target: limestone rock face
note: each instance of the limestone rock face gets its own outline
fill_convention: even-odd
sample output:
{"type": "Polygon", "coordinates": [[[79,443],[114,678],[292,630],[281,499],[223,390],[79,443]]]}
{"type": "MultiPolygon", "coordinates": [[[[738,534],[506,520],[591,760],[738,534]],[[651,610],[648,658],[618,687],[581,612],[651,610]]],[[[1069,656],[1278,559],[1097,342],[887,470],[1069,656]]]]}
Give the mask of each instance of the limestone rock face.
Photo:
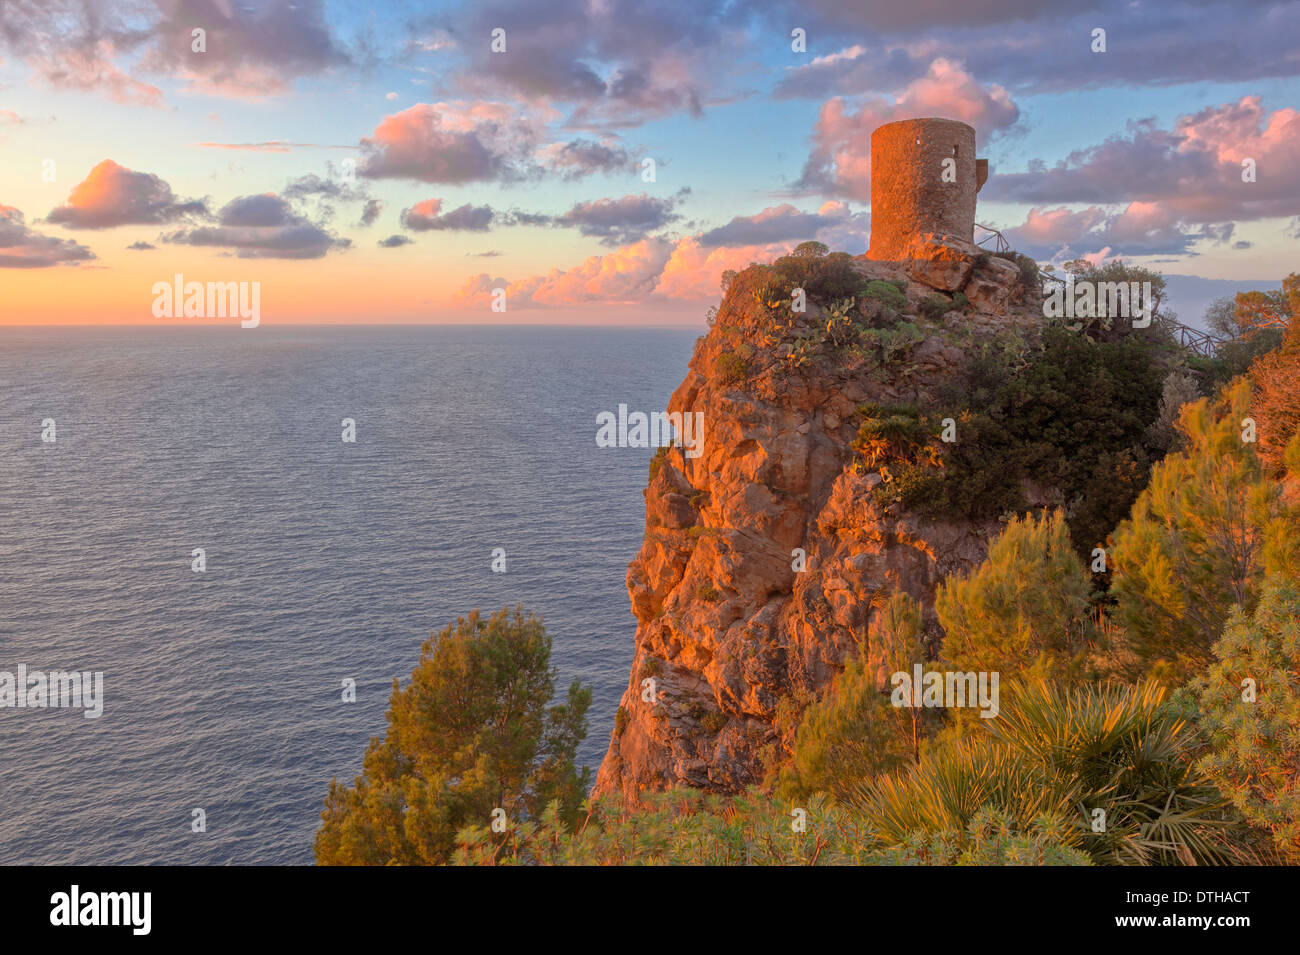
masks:
{"type": "Polygon", "coordinates": [[[1004,314],[1008,306],[1015,296],[1020,285],[1019,267],[1004,259],[991,257],[974,268],[963,290],[973,306],[978,310],[997,315],[1004,314]]]}
{"type": "Polygon", "coordinates": [[[912,238],[903,253],[904,269],[910,278],[922,284],[938,290],[954,292],[963,288],[971,274],[981,250],[973,243],[955,236],[929,233],[912,238]]]}
{"type": "MultiPolygon", "coordinates": [[[[951,312],[929,328],[904,359],[866,369],[838,353],[820,354],[806,365],[789,362],[790,345],[763,345],[757,333],[744,333],[758,344],[743,379],[717,372],[720,357],[736,353],[735,337],[728,338],[730,295],[713,329],[697,343],[686,377],[671,398],[668,411],[704,412],[704,453],[692,459],[675,447],[660,452],[647,490],[645,542],[627,570],[626,583],[637,623],[635,655],[615,729],[594,792],[630,797],[680,784],[730,793],[762,780],[764,760],[792,741],[778,729],[777,711],[784,699],[803,706],[829,684],[868,631],[874,595],[899,588],[919,600],[932,627],[934,589],[942,577],[982,562],[999,522],[935,521],[880,502],[871,490],[886,477],[866,468],[852,446],[861,421],[859,404],[914,401],[951,382],[962,370],[968,352],[942,331],[945,325],[961,326],[962,335],[991,334],[1013,322],[1032,322],[1042,306],[1036,301],[1015,311],[1010,293],[1000,305],[1011,314],[951,312]]],[[[855,259],[862,281],[899,279],[910,305],[985,275],[988,262],[956,243],[941,242],[910,260],[923,266],[855,259]],[[907,274],[926,276],[933,286],[907,281],[907,274]]],[[[809,302],[807,328],[827,324],[819,308],[809,302]]],[[[1005,271],[994,267],[986,281],[996,288],[1005,271]]]]}

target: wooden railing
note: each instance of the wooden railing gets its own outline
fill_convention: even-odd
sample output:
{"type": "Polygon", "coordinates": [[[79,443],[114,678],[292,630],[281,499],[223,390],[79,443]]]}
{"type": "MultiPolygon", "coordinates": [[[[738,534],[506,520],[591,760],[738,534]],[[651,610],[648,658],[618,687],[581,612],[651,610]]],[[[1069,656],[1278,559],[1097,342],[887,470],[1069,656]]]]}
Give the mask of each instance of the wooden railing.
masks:
{"type": "Polygon", "coordinates": [[[1172,327],[1178,339],[1180,345],[1206,357],[1213,357],[1221,345],[1226,344],[1223,340],[1194,328],[1185,325],[1172,319],[1169,323],[1172,327]]]}
{"type": "Polygon", "coordinates": [[[995,239],[995,244],[994,251],[1001,253],[1010,250],[1009,243],[1000,231],[984,225],[976,223],[977,228],[983,230],[987,234],[975,244],[982,246],[991,238],[995,239]]]}

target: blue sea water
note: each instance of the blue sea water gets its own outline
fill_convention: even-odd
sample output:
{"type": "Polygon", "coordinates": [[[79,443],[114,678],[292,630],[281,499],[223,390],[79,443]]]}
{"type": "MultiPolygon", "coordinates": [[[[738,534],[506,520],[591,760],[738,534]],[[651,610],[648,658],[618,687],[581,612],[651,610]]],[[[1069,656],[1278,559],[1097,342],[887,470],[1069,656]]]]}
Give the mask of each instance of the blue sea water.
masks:
{"type": "Polygon", "coordinates": [[[549,327],[265,327],[231,328],[0,328],[0,669],[104,671],[104,715],[86,720],[80,710],[0,708],[0,863],[306,864],[330,777],[352,781],[371,735],[382,734],[392,680],[408,678],[424,638],[472,609],[519,605],[546,618],[561,693],[576,676],[595,690],[582,756],[594,769],[604,752],[631,658],[635,625],[624,584],[625,567],[640,546],[649,449],[597,449],[595,415],[625,402],[633,410],[662,410],[684,373],[698,330],[549,327]],[[507,573],[491,573],[491,551],[506,549],[507,573]],[[341,441],[341,420],[356,419],[357,443],[341,441]],[[357,703],[341,702],[343,679],[356,680],[357,703]],[[195,547],[206,549],[206,572],[190,569],[195,547]],[[207,832],[190,831],[194,808],[205,811],[207,832]],[[46,418],[55,419],[56,443],[40,441],[46,418]]]}

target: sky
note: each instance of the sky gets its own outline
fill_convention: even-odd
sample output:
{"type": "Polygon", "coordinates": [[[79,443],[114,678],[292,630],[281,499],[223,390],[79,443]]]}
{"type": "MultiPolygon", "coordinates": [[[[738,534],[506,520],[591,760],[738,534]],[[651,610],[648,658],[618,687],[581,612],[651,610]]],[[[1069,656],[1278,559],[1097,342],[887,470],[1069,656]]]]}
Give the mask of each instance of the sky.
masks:
{"type": "Polygon", "coordinates": [[[1173,307],[1191,325],[1215,296],[1277,285],[1296,265],[1300,228],[1300,2],[988,2],[803,0],[476,0],[464,3],[366,3],[308,0],[0,0],[0,324],[196,323],[213,317],[155,316],[156,283],[257,282],[262,323],[484,323],[701,324],[725,270],[771,260],[809,238],[857,255],[869,245],[870,132],[889,120],[942,115],[972,124],[992,174],[980,194],[977,219],[1041,262],[1125,260],[1168,275],[1173,307]],[[494,289],[504,289],[505,311],[493,311],[494,289]]]}

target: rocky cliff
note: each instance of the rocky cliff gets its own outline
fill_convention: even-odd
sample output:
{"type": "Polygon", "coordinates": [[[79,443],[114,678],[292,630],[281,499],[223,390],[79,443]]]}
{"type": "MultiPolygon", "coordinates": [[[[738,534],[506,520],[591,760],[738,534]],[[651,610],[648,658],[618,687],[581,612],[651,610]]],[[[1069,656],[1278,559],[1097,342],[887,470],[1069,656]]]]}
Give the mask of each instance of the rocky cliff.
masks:
{"type": "Polygon", "coordinates": [[[942,404],[945,389],[962,379],[969,355],[998,335],[1031,335],[1042,313],[1038,289],[1014,261],[989,255],[959,238],[931,234],[917,241],[900,263],[815,254],[751,268],[732,278],[711,329],[697,344],[686,377],[672,397],[668,411],[704,413],[704,453],[690,458],[678,447],[662,450],[650,467],[644,542],[625,578],[637,623],[635,659],[594,791],[629,796],[678,784],[729,793],[762,780],[765,765],[788,748],[793,715],[826,687],[867,632],[876,596],[900,588],[919,600],[932,620],[933,589],[944,576],[982,561],[999,522],[932,519],[911,512],[874,489],[892,479],[888,460],[868,460],[855,445],[865,409],[903,403],[942,404]],[[808,286],[806,310],[793,308],[795,282],[808,286]]]}

